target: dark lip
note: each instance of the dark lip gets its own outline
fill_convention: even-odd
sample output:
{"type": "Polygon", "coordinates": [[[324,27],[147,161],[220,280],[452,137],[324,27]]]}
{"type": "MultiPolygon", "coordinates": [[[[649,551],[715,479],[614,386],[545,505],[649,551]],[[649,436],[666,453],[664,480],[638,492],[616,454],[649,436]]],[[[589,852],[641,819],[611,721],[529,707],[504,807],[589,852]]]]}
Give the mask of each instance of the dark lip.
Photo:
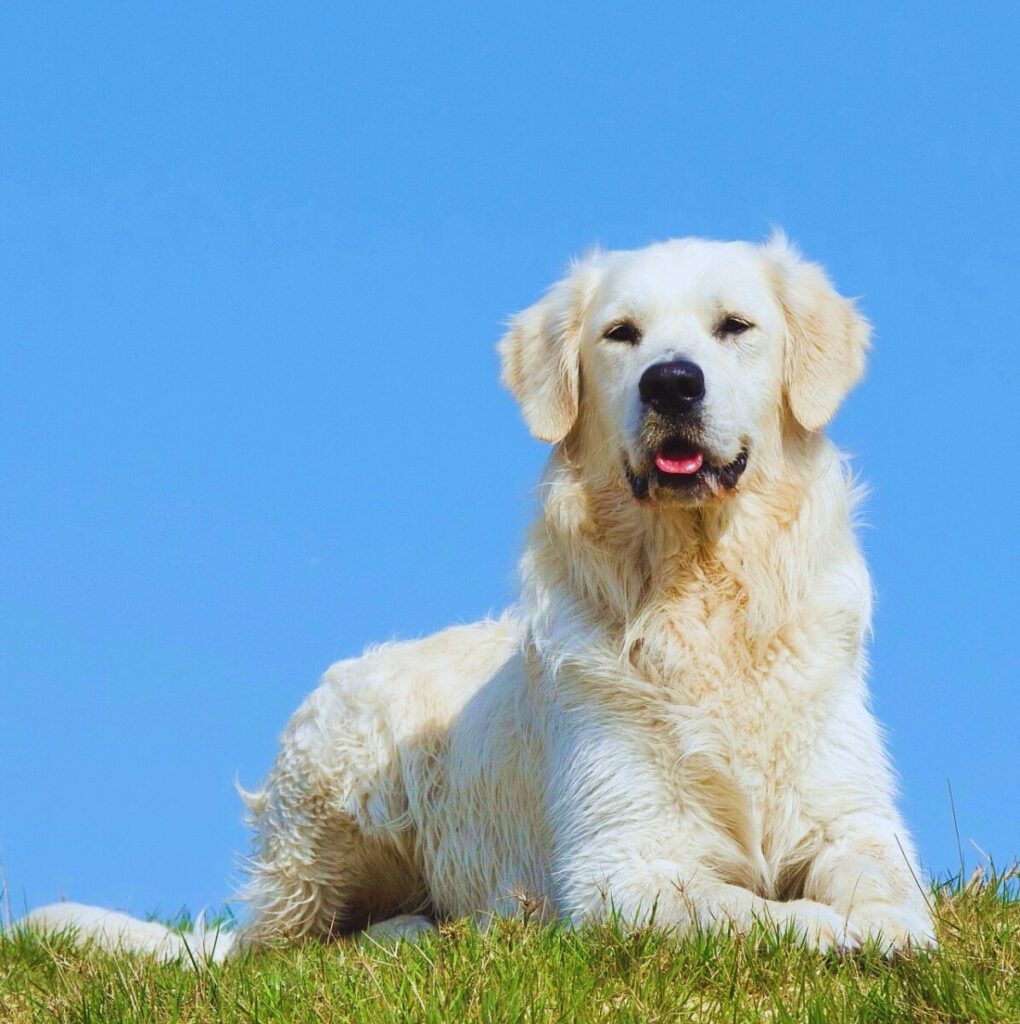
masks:
{"type": "Polygon", "coordinates": [[[650,473],[640,473],[633,468],[625,453],[623,458],[625,472],[635,498],[642,500],[649,498],[652,482],[659,489],[689,495],[716,483],[724,490],[733,491],[747,466],[749,451],[745,445],[734,460],[722,465],[706,460],[696,473],[683,475],[662,473],[657,467],[653,467],[650,473]]]}

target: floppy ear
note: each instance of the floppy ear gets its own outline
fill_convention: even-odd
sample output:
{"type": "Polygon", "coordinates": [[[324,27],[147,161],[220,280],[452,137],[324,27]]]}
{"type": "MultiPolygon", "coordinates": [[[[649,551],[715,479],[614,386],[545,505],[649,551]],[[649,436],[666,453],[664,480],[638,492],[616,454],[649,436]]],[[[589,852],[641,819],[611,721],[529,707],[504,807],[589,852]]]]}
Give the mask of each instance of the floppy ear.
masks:
{"type": "Polygon", "coordinates": [[[520,404],[526,424],[533,435],[544,442],[557,443],[566,437],[577,418],[580,393],[580,339],[586,303],[594,287],[596,254],[573,266],[567,277],[551,287],[540,301],[511,319],[508,332],[497,345],[502,361],[502,380],[520,404]]]}
{"type": "Polygon", "coordinates": [[[764,248],[774,260],[778,271],[777,291],[788,325],[784,364],[784,382],[788,406],[797,420],[807,431],[819,430],[830,421],[845,396],[862,376],[869,344],[870,326],[851,301],[839,295],[820,266],[805,261],[781,233],[776,232],[764,248]]]}

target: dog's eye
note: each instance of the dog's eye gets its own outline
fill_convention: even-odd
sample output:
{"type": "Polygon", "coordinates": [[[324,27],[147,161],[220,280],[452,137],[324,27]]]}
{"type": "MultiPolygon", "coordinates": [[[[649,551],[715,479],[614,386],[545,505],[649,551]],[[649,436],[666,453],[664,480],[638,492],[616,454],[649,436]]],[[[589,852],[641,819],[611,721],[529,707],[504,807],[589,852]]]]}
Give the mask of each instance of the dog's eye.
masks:
{"type": "Polygon", "coordinates": [[[752,323],[738,316],[728,316],[719,321],[714,332],[718,337],[731,336],[736,336],[742,334],[754,326],[752,323]]]}
{"type": "Polygon", "coordinates": [[[604,333],[603,337],[608,340],[631,344],[637,344],[640,339],[640,333],[635,325],[628,321],[615,324],[604,333]]]}

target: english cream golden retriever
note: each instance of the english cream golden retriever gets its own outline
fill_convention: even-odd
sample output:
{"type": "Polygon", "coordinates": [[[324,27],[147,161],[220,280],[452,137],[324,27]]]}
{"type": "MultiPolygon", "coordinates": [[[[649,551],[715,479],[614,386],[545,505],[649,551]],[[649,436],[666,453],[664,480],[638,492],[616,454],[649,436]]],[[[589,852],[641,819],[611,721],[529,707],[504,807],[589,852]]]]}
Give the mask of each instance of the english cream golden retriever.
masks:
{"type": "MultiPolygon", "coordinates": [[[[683,238],[635,251],[595,252],[579,262],[538,303],[515,317],[500,347],[504,377],[534,435],[553,446],[541,486],[541,509],[523,557],[520,604],[501,619],[450,629],[422,640],[387,645],[333,666],[286,727],[277,760],[262,789],[245,795],[256,835],[246,896],[252,916],[232,943],[220,936],[219,952],[308,937],[326,938],[372,926],[377,934],[410,935],[442,919],[519,913],[580,924],[614,914],[630,925],[744,931],[759,919],[790,929],[817,949],[853,947],[874,936],[890,950],[935,942],[915,854],[894,802],[893,778],[865,686],[872,589],[853,529],[854,490],[844,458],[821,432],[864,367],[869,325],[823,274],[777,235],[763,246],[683,238]]],[[[95,938],[175,955],[182,939],[103,911],[58,904],[29,916],[37,927],[76,923],[95,938]]]]}

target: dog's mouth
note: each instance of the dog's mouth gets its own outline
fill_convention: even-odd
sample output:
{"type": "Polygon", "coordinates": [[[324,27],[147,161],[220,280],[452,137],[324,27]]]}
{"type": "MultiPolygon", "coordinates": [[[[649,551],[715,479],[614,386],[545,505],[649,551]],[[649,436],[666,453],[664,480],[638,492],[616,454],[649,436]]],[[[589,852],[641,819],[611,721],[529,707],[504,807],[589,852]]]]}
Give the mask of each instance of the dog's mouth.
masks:
{"type": "Polygon", "coordinates": [[[649,497],[653,489],[662,489],[689,500],[706,496],[710,493],[728,492],[734,489],[747,466],[749,449],[743,447],[736,458],[725,464],[711,458],[710,454],[697,444],[681,439],[670,439],[661,444],[651,452],[650,466],[641,470],[634,468],[624,455],[624,465],[627,477],[635,497],[641,500],[649,497]]]}
{"type": "Polygon", "coordinates": [[[674,441],[662,445],[654,454],[654,464],[658,473],[667,478],[689,478],[695,476],[703,469],[705,464],[704,453],[697,447],[686,442],[674,441]]]}

